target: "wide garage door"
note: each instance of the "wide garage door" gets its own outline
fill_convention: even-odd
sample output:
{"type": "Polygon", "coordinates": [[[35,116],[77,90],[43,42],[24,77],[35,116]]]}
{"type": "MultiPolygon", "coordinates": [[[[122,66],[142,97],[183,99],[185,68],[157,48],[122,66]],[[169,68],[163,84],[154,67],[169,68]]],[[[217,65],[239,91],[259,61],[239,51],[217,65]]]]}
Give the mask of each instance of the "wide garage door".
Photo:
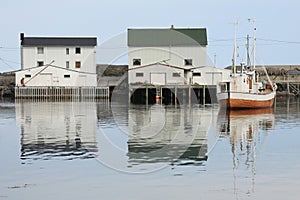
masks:
{"type": "Polygon", "coordinates": [[[166,83],[166,74],[164,73],[150,73],[150,80],[151,84],[158,85],[165,85],[166,83]]]}

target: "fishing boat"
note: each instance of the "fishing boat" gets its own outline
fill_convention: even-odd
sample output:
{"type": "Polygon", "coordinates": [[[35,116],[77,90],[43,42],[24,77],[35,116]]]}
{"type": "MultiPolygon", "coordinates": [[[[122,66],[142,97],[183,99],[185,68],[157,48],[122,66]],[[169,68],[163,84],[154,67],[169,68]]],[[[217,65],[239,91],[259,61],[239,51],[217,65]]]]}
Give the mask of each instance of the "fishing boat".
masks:
{"type": "MultiPolygon", "coordinates": [[[[236,22],[235,26],[234,37],[234,48],[232,68],[232,73],[229,79],[225,81],[220,82],[217,86],[217,98],[220,106],[232,109],[248,109],[265,108],[272,107],[273,105],[276,94],[276,84],[273,84],[268,76],[265,67],[264,69],[267,76],[269,80],[258,81],[258,74],[255,69],[255,56],[256,40],[255,33],[256,29],[254,26],[253,49],[253,63],[251,66],[248,61],[246,66],[243,62],[237,71],[236,63],[236,53],[237,49],[236,40],[236,22]]],[[[250,58],[249,53],[249,37],[247,37],[247,50],[248,58],[250,58]]]]}

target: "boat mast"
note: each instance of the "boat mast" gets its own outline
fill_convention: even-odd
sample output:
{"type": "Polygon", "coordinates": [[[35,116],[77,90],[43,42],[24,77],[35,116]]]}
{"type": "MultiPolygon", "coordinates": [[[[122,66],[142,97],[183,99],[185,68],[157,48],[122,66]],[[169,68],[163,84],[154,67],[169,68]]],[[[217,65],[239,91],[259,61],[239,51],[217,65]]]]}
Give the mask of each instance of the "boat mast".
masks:
{"type": "Polygon", "coordinates": [[[253,28],[254,26],[253,31],[253,70],[255,70],[256,66],[256,28],[255,24],[256,20],[254,19],[248,19],[249,22],[251,22],[252,20],[253,24],[253,28]]]}
{"type": "Polygon", "coordinates": [[[236,35],[236,31],[238,23],[239,22],[235,22],[233,23],[234,27],[234,51],[233,55],[232,64],[233,69],[234,77],[236,77],[236,58],[237,48],[236,35]]]}
{"type": "Polygon", "coordinates": [[[249,47],[250,46],[249,39],[249,35],[247,35],[247,41],[246,45],[247,55],[247,67],[251,66],[250,65],[250,60],[249,47]]]}

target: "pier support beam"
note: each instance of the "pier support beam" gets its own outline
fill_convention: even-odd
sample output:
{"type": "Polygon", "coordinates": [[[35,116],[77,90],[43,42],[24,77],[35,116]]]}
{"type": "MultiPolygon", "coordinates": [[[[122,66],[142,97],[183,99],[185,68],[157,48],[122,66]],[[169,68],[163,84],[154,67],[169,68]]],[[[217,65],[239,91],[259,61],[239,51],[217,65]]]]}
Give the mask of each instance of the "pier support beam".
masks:
{"type": "Polygon", "coordinates": [[[203,87],[203,105],[205,105],[206,92],[205,91],[205,84],[203,87]]]}
{"type": "Polygon", "coordinates": [[[146,104],[147,106],[148,104],[148,95],[149,97],[148,91],[148,87],[146,85],[146,93],[145,91],[146,95],[145,94],[146,100],[145,98],[146,102],[145,100],[146,104]]]}
{"type": "Polygon", "coordinates": [[[177,104],[177,87],[175,85],[175,98],[174,96],[175,102],[174,102],[176,106],[177,104]]]}

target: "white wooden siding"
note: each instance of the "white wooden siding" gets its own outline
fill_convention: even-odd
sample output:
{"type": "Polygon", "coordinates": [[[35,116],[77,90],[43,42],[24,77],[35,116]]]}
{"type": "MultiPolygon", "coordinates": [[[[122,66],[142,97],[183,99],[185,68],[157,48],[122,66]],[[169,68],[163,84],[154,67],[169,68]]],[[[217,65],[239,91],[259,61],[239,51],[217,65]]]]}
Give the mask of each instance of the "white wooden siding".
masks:
{"type": "MultiPolygon", "coordinates": [[[[165,83],[166,85],[173,84],[184,84],[185,82],[184,74],[184,70],[158,64],[154,65],[153,65],[145,67],[133,69],[129,70],[128,76],[129,82],[130,83],[146,83],[148,84],[152,82],[151,78],[151,74],[164,74],[165,76],[165,83]],[[143,77],[136,77],[136,73],[143,73],[143,77]],[[181,77],[173,77],[173,73],[179,73],[181,77]]],[[[162,82],[163,81],[157,81],[157,76],[152,84],[159,83],[160,86],[162,82]]]]}
{"type": "Polygon", "coordinates": [[[44,46],[44,54],[38,54],[37,47],[21,47],[22,61],[22,71],[16,72],[16,86],[20,86],[20,80],[25,77],[25,74],[30,74],[32,78],[25,78],[26,86],[90,86],[97,86],[96,69],[96,47],[81,47],[81,53],[76,55],[75,50],[76,47],[63,46],[61,47],[50,47],[44,46]],[[53,66],[58,66],[58,68],[49,66],[44,70],[45,66],[37,67],[37,62],[40,61],[44,62],[44,65],[52,63],[53,66]],[[75,68],[75,63],[79,61],[81,64],[81,68],[75,68]],[[69,48],[69,54],[66,54],[66,48],[69,48]],[[69,67],[67,70],[66,62],[69,62],[69,67]],[[64,75],[70,75],[70,78],[65,78],[64,75]],[[41,69],[44,72],[39,73],[41,69]]]}
{"type": "Polygon", "coordinates": [[[43,67],[38,67],[36,68],[23,70],[16,73],[16,86],[21,86],[21,79],[24,78],[25,87],[26,86],[83,86],[96,86],[97,82],[97,76],[96,74],[92,74],[80,73],[75,71],[71,71],[66,69],[56,68],[57,67],[47,66],[49,67],[41,66],[43,67]],[[26,77],[25,79],[25,74],[27,75],[31,75],[31,77],[26,77]],[[65,75],[70,75],[70,77],[66,79],[65,75]]]}
{"type": "Polygon", "coordinates": [[[95,47],[81,47],[81,54],[75,54],[75,47],[69,47],[66,46],[62,47],[44,47],[44,54],[37,54],[37,47],[22,47],[22,56],[23,60],[22,65],[22,69],[26,69],[36,67],[38,61],[43,61],[45,65],[54,61],[53,65],[61,67],[66,68],[66,62],[69,61],[70,65],[70,69],[73,69],[79,71],[92,73],[96,73],[95,53],[96,51],[95,47]],[[75,68],[75,62],[80,60],[81,64],[81,68],[75,68]],[[66,54],[66,48],[69,48],[69,55],[66,54]]]}

